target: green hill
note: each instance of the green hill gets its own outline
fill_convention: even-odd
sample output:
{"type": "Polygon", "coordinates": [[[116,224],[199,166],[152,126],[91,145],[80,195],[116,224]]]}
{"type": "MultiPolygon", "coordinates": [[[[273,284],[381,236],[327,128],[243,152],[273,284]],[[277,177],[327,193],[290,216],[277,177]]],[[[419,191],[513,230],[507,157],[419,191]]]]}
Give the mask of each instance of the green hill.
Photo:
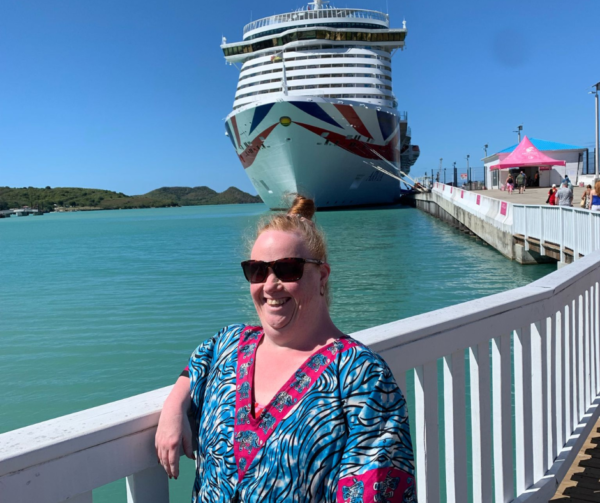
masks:
{"type": "Polygon", "coordinates": [[[230,187],[223,192],[219,193],[205,186],[198,187],[165,187],[149,192],[143,196],[146,197],[177,201],[181,206],[215,204],[239,204],[258,203],[262,202],[259,196],[253,196],[234,187],[230,187]]]}
{"type": "Polygon", "coordinates": [[[177,201],[184,205],[210,204],[206,202],[219,193],[205,186],[199,187],[163,187],[152,191],[144,195],[146,197],[150,197],[160,199],[172,199],[177,201]]]}
{"type": "Polygon", "coordinates": [[[262,202],[260,197],[251,195],[232,186],[221,194],[207,187],[201,187],[164,187],[142,195],[129,196],[123,193],[98,189],[76,188],[36,188],[32,187],[20,188],[0,187],[0,209],[17,208],[25,206],[50,211],[57,208],[78,209],[119,209],[223,204],[241,204],[262,202]]]}

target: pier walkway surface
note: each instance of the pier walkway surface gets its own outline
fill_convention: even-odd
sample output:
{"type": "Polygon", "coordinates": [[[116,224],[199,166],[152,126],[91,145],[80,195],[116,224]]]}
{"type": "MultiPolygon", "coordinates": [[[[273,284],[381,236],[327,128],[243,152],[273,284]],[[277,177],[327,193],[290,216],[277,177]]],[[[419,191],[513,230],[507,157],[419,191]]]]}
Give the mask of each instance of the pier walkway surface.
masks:
{"type": "Polygon", "coordinates": [[[600,501],[600,419],[594,427],[562,483],[551,501],[553,503],[587,503],[600,501]]]}
{"type": "MultiPolygon", "coordinates": [[[[600,251],[595,251],[527,286],[350,334],[385,357],[401,389],[413,398],[415,468],[418,498],[421,503],[490,503],[543,503],[554,497],[600,416],[600,251]]],[[[155,454],[154,437],[162,405],[171,388],[167,387],[0,435],[0,501],[8,503],[91,503],[93,489],[125,477],[128,503],[168,503],[168,479],[155,454]]]]}
{"type": "MultiPolygon", "coordinates": [[[[535,187],[528,187],[524,194],[519,194],[517,189],[512,194],[506,191],[496,190],[483,190],[471,191],[473,193],[516,204],[539,205],[545,205],[548,197],[549,188],[545,187],[541,188],[535,187]]],[[[573,189],[574,194],[573,203],[573,207],[579,207],[579,203],[585,190],[584,188],[574,186],[573,189]]]]}

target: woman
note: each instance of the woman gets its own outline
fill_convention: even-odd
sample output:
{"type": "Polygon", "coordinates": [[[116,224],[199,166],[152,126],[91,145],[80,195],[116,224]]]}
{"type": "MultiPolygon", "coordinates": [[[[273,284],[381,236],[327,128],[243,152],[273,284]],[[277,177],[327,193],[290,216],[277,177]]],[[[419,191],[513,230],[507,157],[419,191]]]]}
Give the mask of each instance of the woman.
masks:
{"type": "Polygon", "coordinates": [[[591,185],[587,185],[586,189],[583,194],[581,199],[581,203],[580,206],[585,209],[591,209],[592,194],[592,189],[591,185]]]}
{"type": "Polygon", "coordinates": [[[273,216],[259,228],[249,260],[242,262],[243,273],[250,284],[250,292],[262,327],[234,325],[225,328],[197,348],[189,362],[189,377],[180,377],[163,407],[156,438],[157,454],[167,473],[177,477],[179,446],[183,443],[186,454],[192,457],[186,413],[190,405],[198,427],[194,433],[198,440],[197,468],[193,494],[193,502],[268,502],[415,501],[413,456],[405,401],[387,365],[379,356],[341,332],[334,324],[329,314],[328,280],[330,273],[324,237],[311,220],[315,210],[313,201],[297,196],[288,214],[273,216]]]}
{"type": "Polygon", "coordinates": [[[556,193],[557,191],[556,184],[553,184],[551,188],[548,193],[548,197],[546,203],[550,205],[555,205],[557,204],[556,199],[556,193]]]}
{"type": "Polygon", "coordinates": [[[507,179],[506,182],[506,186],[507,190],[511,195],[514,188],[514,181],[512,177],[513,176],[509,174],[507,179]]]}
{"type": "Polygon", "coordinates": [[[591,210],[594,211],[600,211],[600,181],[596,181],[594,188],[591,192],[591,210]]]}

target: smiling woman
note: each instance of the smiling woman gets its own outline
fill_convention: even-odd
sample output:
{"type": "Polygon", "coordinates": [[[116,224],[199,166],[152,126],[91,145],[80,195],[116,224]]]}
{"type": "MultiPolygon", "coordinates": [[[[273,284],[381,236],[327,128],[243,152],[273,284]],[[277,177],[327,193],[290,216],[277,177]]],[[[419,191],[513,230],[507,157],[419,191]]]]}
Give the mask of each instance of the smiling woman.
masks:
{"type": "Polygon", "coordinates": [[[405,399],[386,363],[369,349],[342,333],[334,324],[329,313],[328,281],[330,273],[324,236],[311,220],[316,208],[311,200],[298,195],[288,213],[273,216],[260,226],[248,261],[242,262],[243,272],[250,284],[250,292],[262,326],[233,325],[226,327],[196,349],[191,357],[188,369],[178,380],[163,409],[156,437],[158,459],[169,475],[177,477],[180,445],[188,457],[194,457],[191,446],[192,434],[198,441],[193,502],[266,501],[332,502],[365,501],[415,502],[413,456],[405,399]],[[193,429],[188,425],[187,414],[191,410],[195,420],[193,429]]]}

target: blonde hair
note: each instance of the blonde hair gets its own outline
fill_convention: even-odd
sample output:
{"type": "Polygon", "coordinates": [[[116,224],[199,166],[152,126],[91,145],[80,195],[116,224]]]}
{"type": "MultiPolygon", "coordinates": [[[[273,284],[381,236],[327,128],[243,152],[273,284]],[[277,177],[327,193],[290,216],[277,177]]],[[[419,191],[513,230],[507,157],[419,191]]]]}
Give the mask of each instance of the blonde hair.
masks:
{"type": "Polygon", "coordinates": [[[594,189],[596,195],[599,196],[600,194],[600,180],[599,180],[595,182],[594,189]]]}
{"type": "MultiPolygon", "coordinates": [[[[264,232],[271,230],[295,233],[299,234],[310,252],[312,256],[307,258],[312,258],[327,262],[327,249],[325,236],[322,230],[316,226],[312,219],[316,210],[315,202],[311,199],[300,195],[296,195],[289,210],[285,213],[280,213],[269,217],[259,223],[254,241],[264,232]]],[[[324,297],[329,307],[330,302],[329,281],[325,286],[324,297]]]]}

